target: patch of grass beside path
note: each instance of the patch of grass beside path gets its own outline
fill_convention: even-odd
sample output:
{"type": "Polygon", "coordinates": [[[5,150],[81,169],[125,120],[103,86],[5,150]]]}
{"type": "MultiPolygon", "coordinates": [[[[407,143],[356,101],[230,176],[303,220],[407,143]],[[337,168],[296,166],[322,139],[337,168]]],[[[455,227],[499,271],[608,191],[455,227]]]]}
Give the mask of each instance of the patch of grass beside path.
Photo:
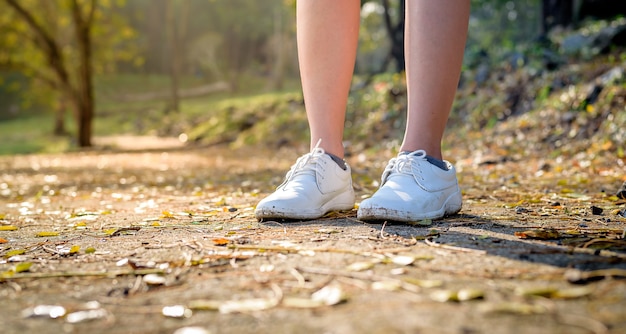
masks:
{"type": "Polygon", "coordinates": [[[53,115],[46,113],[36,115],[31,115],[20,118],[9,120],[4,120],[0,122],[0,155],[24,154],[35,153],[55,153],[67,151],[70,147],[70,138],[55,136],[52,133],[52,128],[54,124],[53,115]]]}

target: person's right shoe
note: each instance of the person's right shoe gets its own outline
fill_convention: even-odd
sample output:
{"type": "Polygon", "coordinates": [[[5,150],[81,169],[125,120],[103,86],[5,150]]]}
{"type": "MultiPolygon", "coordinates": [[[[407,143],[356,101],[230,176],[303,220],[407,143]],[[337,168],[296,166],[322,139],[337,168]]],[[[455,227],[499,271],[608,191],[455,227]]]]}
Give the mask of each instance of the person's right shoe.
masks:
{"type": "Polygon", "coordinates": [[[427,160],[425,151],[420,150],[408,154],[402,153],[390,160],[383,173],[380,187],[373,196],[363,201],[358,207],[357,218],[361,220],[386,220],[404,222],[409,222],[427,219],[438,219],[459,212],[462,206],[462,198],[460,189],[457,181],[455,168],[447,161],[447,171],[432,164],[427,160]]]}
{"type": "Polygon", "coordinates": [[[297,219],[316,219],[331,211],[350,210],[354,208],[355,196],[352,184],[350,167],[346,163],[344,171],[322,148],[317,148],[299,158],[287,174],[283,183],[270,195],[259,202],[256,207],[255,212],[256,219],[274,218],[297,219]]]}

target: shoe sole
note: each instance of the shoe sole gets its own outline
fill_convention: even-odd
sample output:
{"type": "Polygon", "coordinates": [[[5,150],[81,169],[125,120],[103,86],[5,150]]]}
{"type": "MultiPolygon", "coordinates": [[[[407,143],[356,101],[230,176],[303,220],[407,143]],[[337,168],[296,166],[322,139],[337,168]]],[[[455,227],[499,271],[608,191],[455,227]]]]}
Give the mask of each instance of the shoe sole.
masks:
{"type": "Polygon", "coordinates": [[[418,213],[403,211],[380,207],[368,208],[362,208],[360,207],[357,213],[357,219],[365,221],[377,221],[384,220],[402,222],[409,222],[418,221],[426,219],[438,219],[461,212],[462,204],[461,197],[456,194],[452,194],[446,201],[440,210],[438,210],[426,213],[418,213]]]}
{"type": "Polygon", "coordinates": [[[285,219],[317,219],[332,211],[344,211],[354,209],[354,192],[340,194],[318,209],[306,210],[295,210],[292,208],[281,208],[277,207],[271,208],[257,208],[255,211],[255,215],[257,219],[268,219],[272,218],[285,219]],[[341,203],[337,203],[338,200],[341,203]]]}

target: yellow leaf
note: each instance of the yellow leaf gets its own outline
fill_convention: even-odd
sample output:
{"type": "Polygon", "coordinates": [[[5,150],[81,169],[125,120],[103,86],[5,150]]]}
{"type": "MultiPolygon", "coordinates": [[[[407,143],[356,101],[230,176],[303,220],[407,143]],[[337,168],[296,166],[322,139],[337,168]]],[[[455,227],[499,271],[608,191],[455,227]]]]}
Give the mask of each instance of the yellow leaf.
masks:
{"type": "Polygon", "coordinates": [[[10,278],[14,276],[15,274],[15,272],[11,270],[7,270],[9,271],[0,272],[0,278],[10,278]]]}
{"type": "Polygon", "coordinates": [[[174,218],[174,216],[171,212],[167,211],[163,211],[161,217],[162,218],[174,218]]]}
{"type": "Polygon", "coordinates": [[[80,251],[80,247],[79,245],[75,245],[70,248],[69,254],[75,254],[79,252],[80,251]]]}
{"type": "Polygon", "coordinates": [[[36,237],[49,237],[58,236],[59,234],[59,232],[45,231],[44,231],[37,233],[36,237]]]}
{"type": "Polygon", "coordinates": [[[86,254],[91,254],[96,252],[96,249],[93,247],[88,247],[85,251],[86,254]]]}
{"type": "Polygon", "coordinates": [[[13,231],[18,230],[18,227],[10,225],[2,225],[4,226],[0,226],[0,231],[13,231]]]}
{"type": "Polygon", "coordinates": [[[104,230],[104,233],[107,235],[111,235],[116,231],[118,230],[115,228],[110,229],[104,230]]]}
{"type": "Polygon", "coordinates": [[[23,262],[18,264],[13,268],[14,272],[19,273],[29,271],[33,263],[31,262],[23,262]]]}
{"type": "Polygon", "coordinates": [[[21,255],[25,253],[25,250],[21,249],[17,249],[9,251],[5,254],[6,259],[7,258],[12,257],[12,256],[21,255]]]}

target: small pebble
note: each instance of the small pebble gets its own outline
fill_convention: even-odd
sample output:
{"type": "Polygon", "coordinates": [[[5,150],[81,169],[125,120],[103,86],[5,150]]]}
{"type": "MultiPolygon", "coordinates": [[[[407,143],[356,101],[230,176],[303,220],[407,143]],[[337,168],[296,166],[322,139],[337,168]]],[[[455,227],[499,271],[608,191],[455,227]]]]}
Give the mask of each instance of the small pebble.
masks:
{"type": "Polygon", "coordinates": [[[599,207],[595,206],[591,206],[592,214],[597,215],[601,215],[603,211],[603,209],[599,207]]]}
{"type": "Polygon", "coordinates": [[[626,182],[624,182],[619,190],[617,191],[616,196],[621,199],[626,199],[626,182]]]}

